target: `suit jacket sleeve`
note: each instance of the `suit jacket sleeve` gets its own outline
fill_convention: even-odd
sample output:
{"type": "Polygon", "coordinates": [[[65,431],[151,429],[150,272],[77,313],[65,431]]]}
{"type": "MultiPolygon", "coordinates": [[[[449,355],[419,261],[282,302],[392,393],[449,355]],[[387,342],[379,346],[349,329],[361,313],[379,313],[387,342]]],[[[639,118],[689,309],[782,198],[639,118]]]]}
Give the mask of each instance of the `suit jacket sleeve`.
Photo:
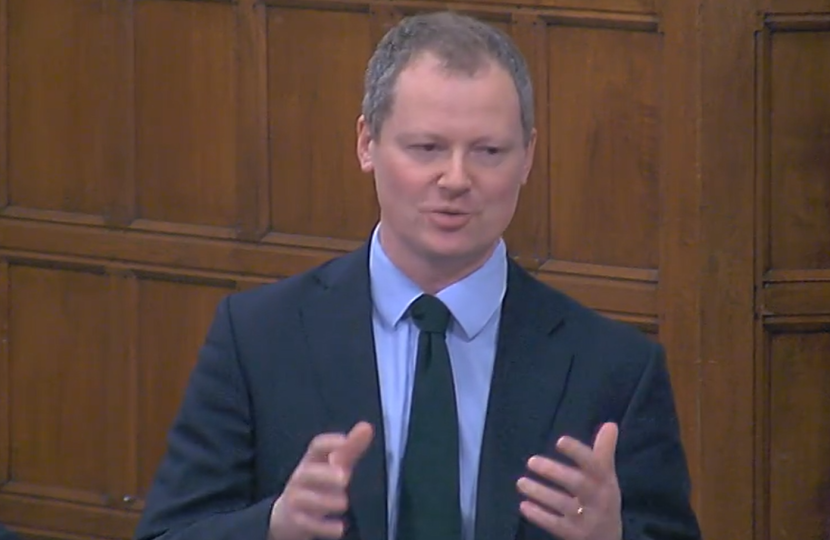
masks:
{"type": "Polygon", "coordinates": [[[617,453],[617,474],[622,494],[623,540],[699,540],[701,535],[696,518],[690,504],[690,480],[680,434],[673,395],[662,346],[655,344],[652,355],[644,370],[621,422],[617,453]]]}
{"type": "Polygon", "coordinates": [[[135,534],[136,540],[265,540],[274,497],[258,501],[254,500],[255,473],[253,428],[247,384],[237,356],[230,310],[230,298],[225,298],[219,305],[196,366],[192,373],[181,408],[168,436],[168,447],[146,501],[145,509],[135,534]]]}

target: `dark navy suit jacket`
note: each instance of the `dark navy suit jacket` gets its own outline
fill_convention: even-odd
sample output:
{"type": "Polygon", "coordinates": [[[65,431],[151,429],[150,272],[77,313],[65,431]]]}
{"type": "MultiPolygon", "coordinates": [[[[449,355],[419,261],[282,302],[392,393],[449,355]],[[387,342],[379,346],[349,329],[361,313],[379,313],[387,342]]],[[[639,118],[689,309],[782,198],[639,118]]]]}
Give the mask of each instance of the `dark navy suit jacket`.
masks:
{"type": "MultiPolygon", "coordinates": [[[[288,280],[229,296],[220,303],[188,386],[181,409],[169,434],[168,448],[148,497],[135,537],[140,540],[266,540],[270,509],[315,434],[347,430],[360,420],[370,421],[377,431],[374,441],[356,468],[351,483],[348,540],[387,540],[386,481],[383,425],[371,321],[372,309],[368,268],[368,244],[360,249],[288,280]]],[[[516,481],[526,470],[526,460],[536,452],[554,456],[554,442],[565,433],[590,443],[603,421],[620,423],[616,468],[623,497],[624,540],[691,540],[701,538],[689,501],[690,483],[662,348],[632,327],[601,316],[538,281],[510,261],[481,457],[475,540],[550,540],[551,536],[520,518],[516,481]]]]}

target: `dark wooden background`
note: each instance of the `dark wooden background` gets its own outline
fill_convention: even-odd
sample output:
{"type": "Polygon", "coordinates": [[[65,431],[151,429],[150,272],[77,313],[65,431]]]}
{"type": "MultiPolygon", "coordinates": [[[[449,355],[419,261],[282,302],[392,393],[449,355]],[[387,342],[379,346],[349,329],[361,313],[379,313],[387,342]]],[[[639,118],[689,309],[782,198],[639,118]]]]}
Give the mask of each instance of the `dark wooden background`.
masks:
{"type": "Polygon", "coordinates": [[[540,137],[537,163],[508,236],[512,252],[544,280],[613,317],[633,323],[667,346],[695,487],[695,502],[708,540],[813,540],[822,530],[821,490],[830,472],[830,0],[522,0],[516,5],[487,0],[469,4],[394,0],[0,0],[0,520],[36,539],[128,539],[163,448],[165,434],[217,301],[225,294],[296,273],[356,246],[367,236],[377,216],[372,181],[359,172],[353,148],[364,64],[379,37],[400,15],[449,6],[484,17],[512,33],[526,55],[535,77],[540,137]]]}

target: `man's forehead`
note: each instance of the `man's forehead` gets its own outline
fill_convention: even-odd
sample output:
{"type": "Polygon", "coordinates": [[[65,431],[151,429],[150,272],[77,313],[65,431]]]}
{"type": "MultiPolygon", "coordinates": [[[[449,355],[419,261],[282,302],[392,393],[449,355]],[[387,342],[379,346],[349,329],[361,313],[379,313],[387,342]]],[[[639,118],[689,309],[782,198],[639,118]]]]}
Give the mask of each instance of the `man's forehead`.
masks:
{"type": "Polygon", "coordinates": [[[474,87],[466,85],[471,82],[478,90],[487,89],[492,92],[503,92],[514,94],[518,100],[518,93],[511,77],[504,69],[492,62],[482,63],[478,69],[469,72],[450,69],[438,58],[434,56],[422,58],[403,69],[400,73],[395,84],[392,89],[392,107],[396,101],[404,96],[408,99],[428,99],[440,96],[445,96],[448,88],[452,88],[458,85],[469,91],[474,87]]]}
{"type": "MultiPolygon", "coordinates": [[[[449,130],[500,131],[516,129],[521,132],[521,113],[518,94],[509,77],[495,79],[491,77],[483,78],[462,76],[473,84],[443,84],[437,80],[435,75],[427,76],[414,70],[411,78],[403,78],[396,92],[384,124],[394,124],[396,131],[422,131],[428,129],[449,130]]],[[[439,73],[437,77],[450,79],[445,73],[439,73]]]]}

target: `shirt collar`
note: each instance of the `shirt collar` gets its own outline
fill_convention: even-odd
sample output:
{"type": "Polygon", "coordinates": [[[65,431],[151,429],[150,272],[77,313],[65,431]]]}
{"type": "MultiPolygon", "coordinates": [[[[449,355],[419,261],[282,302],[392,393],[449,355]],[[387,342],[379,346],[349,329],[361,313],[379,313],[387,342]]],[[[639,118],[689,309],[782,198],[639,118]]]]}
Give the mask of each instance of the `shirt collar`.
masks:
{"type": "MultiPolygon", "coordinates": [[[[443,301],[450,311],[464,339],[471,340],[479,334],[501,305],[506,290],[507,270],[507,253],[504,241],[500,239],[494,252],[482,266],[468,276],[438,292],[436,296],[443,301]]],[[[369,268],[373,303],[383,325],[393,329],[404,316],[409,305],[424,292],[399,269],[394,264],[385,253],[379,241],[380,224],[373,231],[370,246],[369,268]]]]}

